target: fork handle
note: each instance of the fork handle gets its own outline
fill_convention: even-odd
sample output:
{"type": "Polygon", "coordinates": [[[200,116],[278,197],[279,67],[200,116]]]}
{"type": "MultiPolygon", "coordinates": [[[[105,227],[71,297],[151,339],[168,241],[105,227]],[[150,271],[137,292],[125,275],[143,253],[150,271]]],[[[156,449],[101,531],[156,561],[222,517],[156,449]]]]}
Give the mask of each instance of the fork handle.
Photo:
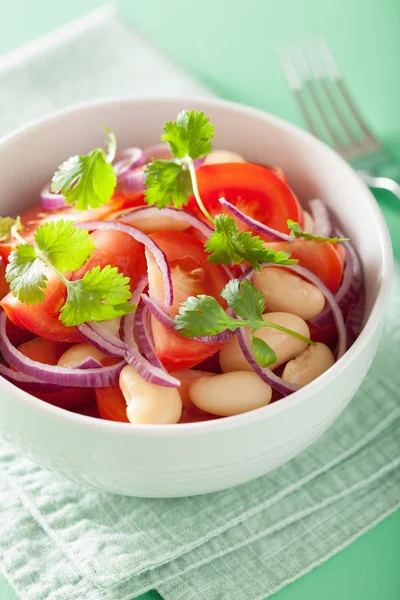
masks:
{"type": "Polygon", "coordinates": [[[369,173],[365,171],[357,171],[358,174],[368,187],[385,189],[391,192],[400,200],[400,187],[399,183],[392,179],[387,177],[374,177],[369,173]]]}

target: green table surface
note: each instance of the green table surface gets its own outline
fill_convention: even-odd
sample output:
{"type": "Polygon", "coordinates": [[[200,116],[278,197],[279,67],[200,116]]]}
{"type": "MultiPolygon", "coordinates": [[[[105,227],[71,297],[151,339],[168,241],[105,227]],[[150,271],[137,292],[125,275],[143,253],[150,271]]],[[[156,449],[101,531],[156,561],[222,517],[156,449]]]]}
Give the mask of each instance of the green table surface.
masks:
{"type": "MultiPolygon", "coordinates": [[[[276,58],[276,45],[322,32],[327,37],[348,83],[351,92],[372,127],[400,158],[400,79],[398,75],[398,59],[400,51],[400,4],[399,0],[314,0],[215,0],[144,0],[120,0],[120,6],[127,19],[178,63],[209,85],[220,96],[259,107],[298,124],[302,122],[281,73],[276,58]]],[[[400,596],[400,512],[399,511],[324,564],[275,595],[276,600],[398,600],[400,596]]],[[[22,44],[86,13],[102,4],[101,0],[69,0],[62,2],[47,0],[15,0],[0,4],[0,54],[13,50],[22,44]]],[[[400,260],[400,204],[388,193],[376,194],[390,227],[396,257],[400,260]]],[[[0,600],[17,600],[16,594],[0,574],[0,600]]],[[[153,600],[159,596],[151,591],[141,599],[153,600]]]]}

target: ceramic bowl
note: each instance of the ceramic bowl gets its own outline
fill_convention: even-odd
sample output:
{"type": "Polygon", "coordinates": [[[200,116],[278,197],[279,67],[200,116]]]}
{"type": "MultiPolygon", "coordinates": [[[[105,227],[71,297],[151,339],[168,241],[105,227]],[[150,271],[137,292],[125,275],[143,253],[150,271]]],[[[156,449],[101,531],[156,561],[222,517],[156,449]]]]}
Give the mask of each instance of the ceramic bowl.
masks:
{"type": "Polygon", "coordinates": [[[215,147],[230,149],[243,155],[250,161],[280,165],[300,199],[322,198],[340,222],[361,256],[365,276],[367,295],[365,327],[355,344],[336,364],[314,382],[287,398],[260,409],[230,418],[184,425],[142,426],[100,420],[71,413],[40,401],[0,378],[0,429],[2,434],[16,449],[44,467],[57,471],[78,482],[119,494],[150,497],[168,497],[201,494],[230,487],[262,475],[296,456],[322,434],[345,408],[365,377],[376,350],[389,293],[392,262],[390,239],[382,214],[374,198],[355,173],[337,154],[309,134],[278,118],[252,108],[224,101],[178,98],[174,99],[118,99],[76,107],[59,112],[17,131],[0,143],[0,215],[20,213],[36,202],[41,188],[62,161],[73,154],[82,154],[104,143],[103,127],[107,125],[116,133],[120,148],[134,145],[145,146],[159,141],[163,121],[174,118],[182,108],[202,109],[209,116],[216,129],[215,147]]]}

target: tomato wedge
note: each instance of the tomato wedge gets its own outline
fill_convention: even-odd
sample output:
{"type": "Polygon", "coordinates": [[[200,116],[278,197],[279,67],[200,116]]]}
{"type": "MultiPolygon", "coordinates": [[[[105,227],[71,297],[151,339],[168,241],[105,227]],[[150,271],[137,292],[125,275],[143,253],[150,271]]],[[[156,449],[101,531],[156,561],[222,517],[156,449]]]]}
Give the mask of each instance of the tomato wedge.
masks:
{"type": "MultiPolygon", "coordinates": [[[[228,279],[222,268],[218,265],[209,264],[202,242],[183,232],[171,232],[163,231],[150,235],[153,239],[165,253],[171,268],[174,293],[174,304],[170,311],[172,315],[177,314],[181,302],[185,301],[188,296],[200,294],[211,295],[219,299],[223,306],[224,302],[219,296],[228,279]]],[[[220,350],[221,344],[209,344],[186,338],[160,324],[156,319],[152,319],[152,326],[155,346],[157,354],[164,365],[169,370],[179,370],[192,367],[220,350]]],[[[150,294],[162,304],[164,301],[163,280],[159,269],[151,255],[146,252],[146,256],[148,264],[149,288],[150,294]]]]}
{"type": "Polygon", "coordinates": [[[8,284],[6,280],[6,267],[4,262],[0,257],[0,300],[9,292],[9,288],[8,284]]]}
{"type": "Polygon", "coordinates": [[[312,241],[308,241],[299,239],[292,242],[276,242],[266,243],[266,246],[290,253],[292,258],[298,259],[300,265],[315,273],[328,288],[331,292],[335,293],[339,286],[342,278],[345,256],[345,249],[339,244],[333,244],[328,242],[312,241]]]}
{"type": "Polygon", "coordinates": [[[118,384],[113,386],[111,386],[100,388],[96,388],[96,401],[100,416],[102,419],[122,422],[129,422],[126,413],[126,402],[118,384]]]}
{"type": "MultiPolygon", "coordinates": [[[[50,221],[57,221],[61,219],[70,220],[79,223],[96,220],[103,220],[112,212],[119,210],[123,205],[123,199],[116,195],[111,201],[99,208],[86,211],[80,211],[72,206],[57,210],[46,210],[39,203],[30,209],[20,218],[24,229],[20,233],[27,242],[32,242],[35,232],[40,225],[50,221]]],[[[10,253],[18,243],[12,240],[0,243],[0,256],[7,261],[10,253]]]]}
{"type": "MultiPolygon", "coordinates": [[[[68,349],[69,345],[64,343],[56,342],[36,337],[29,341],[20,345],[18,349],[21,353],[35,361],[45,364],[52,365],[57,365],[59,359],[64,353],[68,349]]],[[[94,401],[94,392],[93,388],[70,388],[56,393],[38,392],[33,392],[32,395],[49,403],[68,410],[80,407],[94,401]]]]}
{"type": "MultiPolygon", "coordinates": [[[[303,213],[302,208],[294,194],[284,181],[269,169],[257,165],[246,163],[226,163],[224,164],[207,165],[197,169],[197,176],[200,195],[208,211],[214,216],[219,213],[231,214],[221,206],[218,200],[222,197],[239,208],[243,212],[249,216],[279,231],[288,232],[287,219],[291,219],[303,225],[303,213]]],[[[194,197],[189,198],[188,209],[204,220],[206,219],[200,211],[194,197]]],[[[248,231],[252,229],[241,221],[236,220],[239,229],[248,231]]]]}

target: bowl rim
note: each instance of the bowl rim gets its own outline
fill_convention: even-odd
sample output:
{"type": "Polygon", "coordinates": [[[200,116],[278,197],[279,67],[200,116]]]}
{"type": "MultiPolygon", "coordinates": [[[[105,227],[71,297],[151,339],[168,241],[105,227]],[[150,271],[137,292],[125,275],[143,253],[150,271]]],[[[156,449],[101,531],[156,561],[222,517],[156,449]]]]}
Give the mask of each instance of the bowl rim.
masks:
{"type": "Polygon", "coordinates": [[[176,436],[184,437],[238,428],[275,415],[300,404],[321,391],[328,385],[359,355],[373,333],[379,328],[390,291],[393,268],[393,258],[390,234],[382,212],[372,193],[356,174],[349,164],[327,145],[303,129],[277,116],[264,111],[238,102],[216,98],[183,96],[137,97],[130,96],[116,97],[74,104],[28,122],[2,137],[0,143],[1,148],[35,130],[62,117],[104,106],[137,105],[157,105],[170,103],[186,105],[194,104],[229,109],[267,121],[302,140],[312,144],[352,176],[361,193],[370,204],[373,211],[381,249],[381,278],[379,290],[370,315],[360,335],[345,355],[317,379],[288,397],[263,407],[241,414],[214,420],[180,424],[155,424],[137,425],[129,423],[111,421],[79,414],[50,404],[31,395],[0,376],[5,389],[18,396],[18,400],[24,405],[47,413],[50,418],[54,418],[82,428],[125,435],[165,437],[176,436]]]}

